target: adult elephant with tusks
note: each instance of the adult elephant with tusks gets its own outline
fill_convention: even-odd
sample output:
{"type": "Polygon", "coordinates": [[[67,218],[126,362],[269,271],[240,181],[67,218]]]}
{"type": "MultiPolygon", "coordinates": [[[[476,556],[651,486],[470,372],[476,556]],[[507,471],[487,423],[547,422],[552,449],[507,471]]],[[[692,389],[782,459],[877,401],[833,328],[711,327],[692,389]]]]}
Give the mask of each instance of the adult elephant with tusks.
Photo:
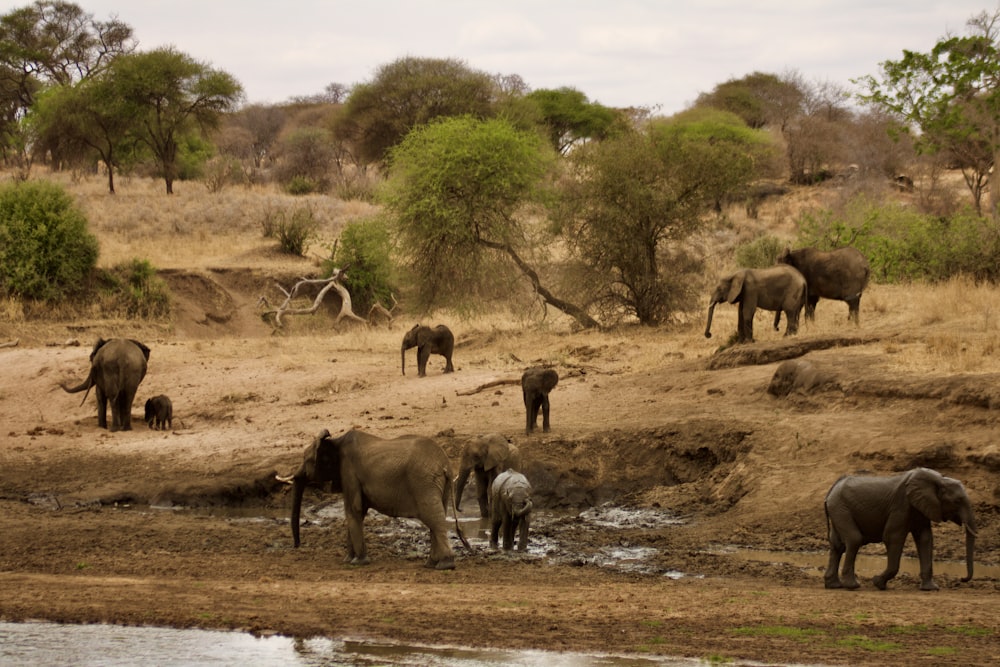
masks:
{"type": "Polygon", "coordinates": [[[86,390],[84,402],[91,388],[96,390],[98,413],[98,427],[108,428],[107,408],[110,401],[112,416],[110,431],[131,430],[131,410],[138,387],[146,373],[150,349],[141,342],[130,339],[106,339],[98,338],[90,354],[91,369],[87,377],[82,383],[72,387],[65,383],[59,384],[67,393],[75,393],[86,390]]]}
{"type": "Polygon", "coordinates": [[[870,264],[861,252],[852,247],[843,247],[828,252],[812,247],[793,250],[789,248],[778,258],[779,262],[795,267],[805,278],[807,285],[807,298],[805,308],[806,319],[814,320],[816,306],[820,298],[846,301],[849,308],[849,320],[859,325],[860,298],[870,279],[870,264]]]}
{"type": "MultiPolygon", "coordinates": [[[[451,466],[443,450],[431,439],[418,436],[403,436],[393,439],[385,439],[353,429],[336,439],[324,428],[305,450],[302,465],[290,476],[277,476],[278,481],[293,484],[293,504],[291,514],[291,525],[294,547],[300,544],[299,525],[301,505],[306,485],[329,483],[331,492],[342,493],[347,529],[347,554],[344,562],[362,566],[369,563],[363,532],[363,522],[369,508],[393,517],[416,518],[430,530],[430,554],[424,566],[437,569],[454,569],[455,563],[447,532],[447,510],[450,500],[454,510],[451,466]]],[[[455,530],[466,548],[470,548],[460,527],[455,510],[455,530]]]]}
{"type": "Polygon", "coordinates": [[[888,564],[883,572],[873,577],[873,582],[877,588],[884,590],[888,581],[898,573],[901,556],[907,533],[913,536],[919,558],[921,590],[938,590],[933,580],[933,547],[932,522],[950,521],[965,528],[967,576],[961,579],[964,583],[972,579],[974,547],[977,531],[971,503],[961,482],[926,468],[915,468],[905,473],[888,477],[866,476],[844,476],[832,486],[824,501],[830,545],[829,560],[824,576],[825,588],[855,589],[859,587],[855,572],[855,561],[859,548],[864,544],[885,542],[888,564]],[[838,568],[844,555],[843,569],[838,577],[838,568]]]}
{"type": "Polygon", "coordinates": [[[417,347],[418,376],[423,378],[426,374],[426,367],[431,354],[435,354],[443,356],[446,362],[444,373],[453,372],[452,358],[454,347],[454,336],[448,327],[444,325],[439,325],[433,328],[418,324],[408,331],[404,336],[401,347],[401,354],[402,374],[405,375],[405,362],[406,350],[417,347]]]}
{"type": "Polygon", "coordinates": [[[787,316],[786,335],[797,334],[800,313],[805,303],[806,295],[806,280],[795,268],[785,264],[761,269],[742,269],[720,279],[713,292],[709,306],[705,334],[705,338],[711,338],[711,327],[715,306],[720,303],[738,304],[737,342],[753,342],[753,320],[757,308],[778,312],[774,323],[776,331],[781,311],[787,316]]]}

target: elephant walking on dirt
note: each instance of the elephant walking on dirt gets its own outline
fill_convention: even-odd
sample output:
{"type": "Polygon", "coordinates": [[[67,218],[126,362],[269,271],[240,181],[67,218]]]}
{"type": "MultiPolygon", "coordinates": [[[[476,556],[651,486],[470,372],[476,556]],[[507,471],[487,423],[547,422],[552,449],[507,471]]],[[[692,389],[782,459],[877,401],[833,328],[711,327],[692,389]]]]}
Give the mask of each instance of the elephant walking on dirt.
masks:
{"type": "Polygon", "coordinates": [[[548,432],[550,428],[550,408],[549,393],[557,385],[559,378],[557,371],[550,368],[534,367],[526,370],[522,375],[521,382],[523,398],[526,414],[526,436],[530,434],[537,426],[537,419],[540,409],[543,417],[543,432],[548,432]]]}
{"type": "Polygon", "coordinates": [[[508,469],[521,470],[521,458],[519,449],[505,437],[499,434],[490,434],[476,437],[464,445],[455,491],[457,509],[461,509],[462,496],[471,473],[475,473],[477,495],[481,518],[489,518],[489,487],[500,473],[508,469]]]}
{"type": "Polygon", "coordinates": [[[807,298],[805,308],[806,319],[813,320],[815,315],[815,308],[820,298],[846,301],[849,308],[849,320],[859,325],[859,309],[861,296],[868,283],[870,276],[869,262],[860,251],[852,247],[843,247],[828,252],[811,247],[794,250],[788,249],[779,257],[778,261],[796,268],[805,278],[807,285],[807,298]]]}
{"type": "MultiPolygon", "coordinates": [[[[294,547],[300,546],[299,521],[304,491],[307,485],[329,483],[331,492],[342,493],[347,527],[347,555],[344,561],[358,566],[369,563],[363,532],[363,521],[370,508],[392,517],[416,518],[430,530],[430,554],[424,566],[437,569],[451,569],[455,567],[453,552],[447,536],[447,509],[453,498],[452,472],[447,456],[437,443],[426,437],[408,435],[386,440],[354,429],[335,439],[325,428],[305,450],[302,465],[291,475],[277,480],[293,484],[293,505],[291,513],[291,525],[294,547]]],[[[464,546],[470,548],[460,528],[456,510],[455,529],[464,546]]]]}
{"type": "Polygon", "coordinates": [[[786,336],[797,333],[800,313],[805,304],[807,292],[806,280],[799,271],[787,264],[760,269],[743,269],[720,279],[712,294],[708,312],[705,334],[705,338],[711,338],[711,327],[715,306],[720,303],[739,304],[737,334],[737,343],[753,342],[753,320],[757,308],[776,312],[775,325],[776,331],[782,310],[787,316],[786,336]]]}
{"type": "Polygon", "coordinates": [[[426,367],[431,354],[437,354],[443,356],[446,362],[444,373],[450,373],[454,371],[452,360],[454,345],[454,336],[448,327],[444,325],[439,325],[433,328],[418,324],[405,334],[401,346],[401,354],[402,374],[405,375],[405,361],[406,351],[417,346],[418,376],[423,378],[426,374],[426,367]]]}
{"type": "Polygon", "coordinates": [[[92,386],[96,391],[98,414],[98,427],[108,428],[107,415],[107,406],[110,401],[112,416],[111,431],[131,430],[131,409],[138,387],[146,373],[150,349],[139,341],[128,339],[117,339],[105,340],[99,337],[90,355],[91,369],[86,379],[78,385],[71,387],[64,383],[59,384],[66,392],[75,393],[86,390],[84,402],[92,386]]]}
{"type": "Polygon", "coordinates": [[[855,589],[859,587],[855,572],[855,561],[859,548],[865,544],[885,542],[888,559],[886,569],[872,579],[876,587],[884,590],[888,581],[898,573],[901,555],[907,534],[912,534],[917,549],[920,565],[920,590],[937,590],[937,585],[933,581],[933,547],[932,522],[950,521],[965,527],[967,576],[961,581],[970,581],[973,575],[973,558],[976,535],[976,524],[970,501],[961,482],[926,468],[916,468],[905,473],[888,477],[864,476],[845,476],[838,480],[829,491],[824,502],[830,543],[829,562],[824,576],[825,588],[855,589]],[[842,555],[845,556],[843,570],[838,578],[838,569],[842,555]]]}
{"type": "Polygon", "coordinates": [[[518,551],[527,550],[530,517],[533,504],[531,497],[532,487],[524,475],[515,471],[507,470],[498,475],[490,487],[490,510],[491,522],[490,545],[494,549],[498,547],[499,536],[502,531],[503,550],[513,550],[514,536],[518,532],[518,551]]]}

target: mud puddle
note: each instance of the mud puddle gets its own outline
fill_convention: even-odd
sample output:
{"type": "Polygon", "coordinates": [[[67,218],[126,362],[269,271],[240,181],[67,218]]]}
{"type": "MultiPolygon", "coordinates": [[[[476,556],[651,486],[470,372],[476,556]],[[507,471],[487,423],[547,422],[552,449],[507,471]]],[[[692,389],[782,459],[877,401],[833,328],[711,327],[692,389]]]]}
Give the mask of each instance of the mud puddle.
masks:
{"type": "Polygon", "coordinates": [[[152,627],[132,627],[105,625],[72,625],[43,622],[17,623],[0,622],[0,663],[7,665],[30,665],[40,667],[71,664],[108,666],[145,664],[165,667],[197,665],[243,666],[250,665],[324,667],[376,665],[446,667],[531,667],[544,665],[574,667],[674,667],[707,664],[700,661],[680,658],[654,658],[542,651],[506,651],[453,647],[418,646],[327,638],[298,639],[281,636],[257,637],[245,633],[152,627]]]}

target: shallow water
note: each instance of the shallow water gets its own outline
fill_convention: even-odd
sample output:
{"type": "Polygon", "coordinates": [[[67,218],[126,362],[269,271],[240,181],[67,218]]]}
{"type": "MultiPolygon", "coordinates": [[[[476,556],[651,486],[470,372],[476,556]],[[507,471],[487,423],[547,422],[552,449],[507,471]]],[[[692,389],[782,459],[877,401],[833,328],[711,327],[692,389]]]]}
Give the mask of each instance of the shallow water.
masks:
{"type": "Polygon", "coordinates": [[[245,633],[151,627],[133,627],[102,625],[69,625],[43,622],[21,623],[0,622],[0,663],[6,667],[93,666],[110,667],[140,665],[156,665],[160,667],[239,666],[253,665],[314,667],[363,666],[371,665],[449,667],[533,667],[537,666],[576,667],[673,667],[701,665],[706,663],[691,659],[654,658],[540,651],[505,651],[452,647],[407,646],[385,643],[320,638],[300,639],[277,636],[258,638],[245,633]]]}

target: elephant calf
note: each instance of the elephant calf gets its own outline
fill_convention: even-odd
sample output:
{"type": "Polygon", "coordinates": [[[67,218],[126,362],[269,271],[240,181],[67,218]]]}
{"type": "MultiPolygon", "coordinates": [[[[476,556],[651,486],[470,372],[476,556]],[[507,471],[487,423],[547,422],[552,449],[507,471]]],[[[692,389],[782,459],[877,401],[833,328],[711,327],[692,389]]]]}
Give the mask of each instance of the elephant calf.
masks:
{"type": "Polygon", "coordinates": [[[147,400],[145,404],[144,420],[149,427],[157,430],[166,429],[172,429],[172,403],[168,396],[162,394],[147,400]]]}
{"type": "Polygon", "coordinates": [[[536,428],[538,414],[540,408],[543,416],[543,431],[547,433],[550,429],[550,421],[549,416],[550,410],[549,393],[557,385],[559,378],[558,374],[554,369],[548,368],[534,367],[526,370],[522,375],[521,382],[526,415],[526,427],[525,432],[527,436],[536,428]]]}
{"type": "Polygon", "coordinates": [[[531,495],[532,489],[526,477],[522,474],[508,469],[496,477],[490,488],[490,505],[491,525],[490,546],[494,549],[498,547],[498,539],[501,529],[503,534],[503,550],[513,550],[515,530],[519,532],[518,551],[525,551],[527,547],[530,516],[532,505],[531,495]]]}

